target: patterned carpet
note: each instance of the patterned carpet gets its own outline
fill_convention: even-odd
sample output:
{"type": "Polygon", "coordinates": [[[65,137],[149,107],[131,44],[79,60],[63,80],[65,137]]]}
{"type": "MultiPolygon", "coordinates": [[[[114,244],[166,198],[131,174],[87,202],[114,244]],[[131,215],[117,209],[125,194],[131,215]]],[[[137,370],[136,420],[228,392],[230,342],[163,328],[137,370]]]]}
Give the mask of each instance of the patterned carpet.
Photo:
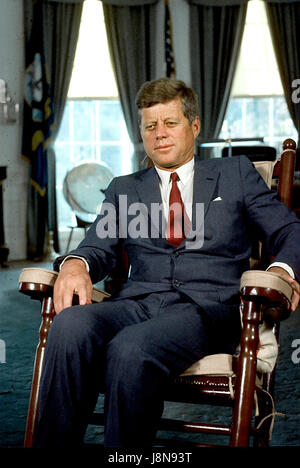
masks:
{"type": "MultiPolygon", "coordinates": [[[[23,442],[27,410],[31,381],[31,375],[40,322],[39,303],[31,300],[18,292],[18,278],[23,265],[16,263],[7,268],[0,271],[0,339],[5,348],[5,355],[2,347],[0,358],[0,448],[23,447],[23,442]]],[[[271,446],[300,446],[300,361],[300,350],[297,354],[296,344],[300,345],[300,314],[298,309],[290,319],[281,324],[281,347],[276,380],[275,406],[277,411],[285,414],[284,418],[276,416],[271,446]]],[[[186,405],[180,404],[166,403],[165,416],[170,417],[176,416],[186,419],[190,417],[195,420],[200,417],[206,421],[221,422],[223,411],[219,408],[210,408],[203,406],[186,405]]],[[[97,444],[103,442],[103,427],[89,426],[86,437],[86,444],[97,444]]],[[[214,437],[208,436],[204,439],[201,435],[201,441],[214,442],[214,437]]],[[[189,435],[183,435],[182,440],[192,441],[193,436],[189,435]]],[[[103,398],[99,397],[98,406],[103,406],[103,398]]],[[[228,417],[228,409],[226,409],[223,416],[228,417]]],[[[171,441],[175,434],[168,434],[171,441]]],[[[43,264],[44,269],[52,266],[43,264]]]]}

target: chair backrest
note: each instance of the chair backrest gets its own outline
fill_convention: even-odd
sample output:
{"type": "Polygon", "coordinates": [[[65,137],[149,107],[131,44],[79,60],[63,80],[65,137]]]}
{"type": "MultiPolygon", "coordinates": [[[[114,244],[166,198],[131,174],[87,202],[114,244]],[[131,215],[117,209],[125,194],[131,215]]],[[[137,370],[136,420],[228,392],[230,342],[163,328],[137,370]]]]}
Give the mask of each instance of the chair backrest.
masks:
{"type": "Polygon", "coordinates": [[[263,145],[250,145],[248,146],[227,146],[222,149],[222,157],[236,156],[240,156],[244,155],[248,157],[252,162],[259,161],[275,161],[276,157],[276,150],[274,147],[263,145]]]}
{"type": "MultiPolygon", "coordinates": [[[[280,201],[290,208],[292,205],[292,198],[294,178],[296,158],[296,143],[291,139],[286,139],[283,144],[283,150],[279,157],[276,161],[254,162],[255,167],[260,173],[269,187],[277,190],[280,201]]],[[[255,253],[259,252],[259,263],[256,263],[254,268],[263,269],[270,265],[272,259],[261,244],[256,251],[254,245],[253,252],[255,258],[255,253]]],[[[273,394],[274,389],[275,369],[270,373],[264,374],[264,387],[269,393],[273,394]]],[[[280,323],[275,321],[273,328],[273,331],[278,343],[279,339],[279,335],[280,323]]]]}
{"type": "Polygon", "coordinates": [[[286,139],[283,144],[283,150],[279,158],[274,167],[273,175],[273,179],[277,181],[277,189],[280,201],[290,208],[292,207],[292,199],[294,179],[295,174],[296,152],[296,145],[295,141],[291,139],[286,139]]]}
{"type": "MultiPolygon", "coordinates": [[[[256,168],[265,181],[269,188],[277,190],[280,201],[291,209],[292,203],[293,185],[294,179],[296,154],[295,149],[297,144],[291,139],[286,139],[283,144],[283,150],[282,152],[276,161],[257,161],[253,163],[256,168]]],[[[270,259],[268,254],[261,245],[261,243],[257,243],[260,245],[254,245],[252,250],[251,261],[251,266],[256,265],[255,268],[259,267],[264,268],[268,266],[270,259]]]]}

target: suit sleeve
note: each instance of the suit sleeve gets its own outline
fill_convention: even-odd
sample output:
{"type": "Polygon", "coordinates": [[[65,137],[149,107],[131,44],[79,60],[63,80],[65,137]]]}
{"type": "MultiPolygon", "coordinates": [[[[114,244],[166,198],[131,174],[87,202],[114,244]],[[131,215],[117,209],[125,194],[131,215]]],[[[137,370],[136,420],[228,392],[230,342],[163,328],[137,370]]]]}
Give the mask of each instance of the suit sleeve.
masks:
{"type": "Polygon", "coordinates": [[[292,211],[279,201],[276,191],[270,190],[269,189],[260,175],[248,158],[240,158],[240,173],[243,186],[244,200],[245,205],[250,222],[254,224],[262,241],[264,242],[268,252],[273,258],[273,262],[281,262],[285,263],[291,267],[295,273],[296,279],[300,281],[300,221],[292,211]]]}
{"type": "Polygon", "coordinates": [[[85,239],[79,244],[77,248],[71,251],[65,256],[58,257],[54,263],[54,268],[57,272],[61,263],[67,255],[72,255],[82,257],[86,260],[89,266],[89,273],[94,284],[102,279],[116,266],[119,249],[118,203],[117,202],[116,189],[117,177],[110,184],[105,193],[105,199],[102,204],[100,213],[94,222],[88,230],[85,239]]]}

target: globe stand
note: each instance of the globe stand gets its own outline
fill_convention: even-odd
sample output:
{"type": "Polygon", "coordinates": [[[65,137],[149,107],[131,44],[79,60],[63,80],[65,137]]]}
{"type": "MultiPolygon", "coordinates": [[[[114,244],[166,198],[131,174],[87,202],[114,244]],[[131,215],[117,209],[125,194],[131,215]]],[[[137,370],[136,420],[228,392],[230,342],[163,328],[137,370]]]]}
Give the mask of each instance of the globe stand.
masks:
{"type": "Polygon", "coordinates": [[[87,229],[88,229],[92,223],[93,222],[88,222],[81,219],[76,215],[75,216],[77,225],[75,226],[69,226],[71,230],[70,233],[65,253],[66,255],[69,251],[69,249],[72,238],[73,233],[74,229],[81,228],[83,228],[86,236],[87,229]]]}
{"type": "Polygon", "coordinates": [[[55,251],[53,246],[54,244],[53,235],[54,237],[53,231],[49,231],[46,233],[47,237],[47,241],[45,257],[44,256],[43,261],[49,262],[53,262],[57,256],[57,254],[55,251]]]}

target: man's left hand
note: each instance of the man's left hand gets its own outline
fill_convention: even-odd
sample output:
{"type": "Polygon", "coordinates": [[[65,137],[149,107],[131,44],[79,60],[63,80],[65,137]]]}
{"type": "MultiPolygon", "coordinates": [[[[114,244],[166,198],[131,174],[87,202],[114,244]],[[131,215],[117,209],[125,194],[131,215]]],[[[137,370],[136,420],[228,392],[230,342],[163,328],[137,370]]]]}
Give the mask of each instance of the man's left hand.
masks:
{"type": "Polygon", "coordinates": [[[298,282],[290,276],[286,270],[282,268],[275,266],[268,269],[269,272],[277,273],[286,279],[291,283],[293,289],[293,293],[292,300],[290,308],[293,311],[295,311],[299,303],[300,297],[300,286],[298,282]]]}

